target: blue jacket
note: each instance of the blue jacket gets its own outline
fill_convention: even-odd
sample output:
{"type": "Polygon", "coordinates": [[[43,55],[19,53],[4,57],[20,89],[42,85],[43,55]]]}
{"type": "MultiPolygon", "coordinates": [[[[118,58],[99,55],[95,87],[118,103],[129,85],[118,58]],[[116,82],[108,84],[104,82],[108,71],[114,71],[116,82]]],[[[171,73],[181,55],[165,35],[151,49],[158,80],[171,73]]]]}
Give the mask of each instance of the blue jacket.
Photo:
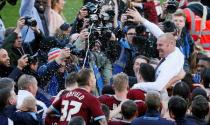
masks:
{"type": "Polygon", "coordinates": [[[39,77],[40,75],[40,81],[41,81],[39,86],[40,88],[45,90],[48,93],[53,96],[57,95],[60,90],[64,89],[65,78],[67,74],[67,72],[61,73],[58,72],[58,70],[60,67],[61,66],[54,61],[43,65],[39,67],[38,72],[39,77]]]}
{"type": "Polygon", "coordinates": [[[127,40],[123,38],[119,41],[120,47],[121,45],[121,50],[120,55],[118,59],[113,65],[113,75],[121,72],[125,72],[129,75],[134,75],[132,74],[133,72],[133,67],[132,69],[133,64],[133,60],[137,55],[138,53],[137,48],[129,44],[127,40]]]}
{"type": "Polygon", "coordinates": [[[134,120],[133,121],[131,124],[132,125],[176,125],[176,123],[172,121],[168,120],[164,118],[162,118],[160,117],[160,113],[157,111],[147,111],[145,115],[141,117],[139,117],[134,120]]]}

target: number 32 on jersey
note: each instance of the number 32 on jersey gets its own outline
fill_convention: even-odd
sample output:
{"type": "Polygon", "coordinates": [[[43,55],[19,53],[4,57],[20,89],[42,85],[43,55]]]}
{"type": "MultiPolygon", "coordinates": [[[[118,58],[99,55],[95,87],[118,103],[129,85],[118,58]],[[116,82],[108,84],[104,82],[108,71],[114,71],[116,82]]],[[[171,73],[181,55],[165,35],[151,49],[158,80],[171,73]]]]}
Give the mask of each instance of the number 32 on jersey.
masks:
{"type": "Polygon", "coordinates": [[[76,101],[72,101],[64,100],[63,99],[62,104],[64,107],[61,109],[62,115],[60,118],[60,121],[70,121],[71,117],[71,115],[73,115],[79,112],[82,105],[82,103],[76,101]],[[70,109],[67,107],[72,106],[74,107],[70,109]]]}

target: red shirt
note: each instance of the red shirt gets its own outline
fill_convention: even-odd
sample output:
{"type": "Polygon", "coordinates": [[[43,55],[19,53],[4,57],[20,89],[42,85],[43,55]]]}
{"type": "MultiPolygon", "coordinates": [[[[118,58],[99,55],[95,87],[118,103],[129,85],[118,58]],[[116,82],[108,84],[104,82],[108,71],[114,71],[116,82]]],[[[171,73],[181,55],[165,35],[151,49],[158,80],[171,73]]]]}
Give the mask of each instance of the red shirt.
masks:
{"type": "Polygon", "coordinates": [[[102,103],[108,106],[110,110],[112,110],[116,108],[117,106],[118,108],[118,106],[121,102],[121,101],[116,99],[114,96],[115,95],[103,95],[99,97],[98,100],[102,103]]]}
{"type": "Polygon", "coordinates": [[[79,88],[76,89],[71,91],[60,97],[59,100],[52,104],[51,108],[56,111],[57,111],[61,112],[60,123],[59,125],[68,125],[68,123],[73,116],[82,116],[86,122],[88,124],[86,125],[90,124],[90,121],[91,117],[93,117],[95,121],[100,119],[105,118],[104,114],[102,110],[100,102],[98,101],[96,97],[90,94],[90,93],[83,89],[79,88]]]}

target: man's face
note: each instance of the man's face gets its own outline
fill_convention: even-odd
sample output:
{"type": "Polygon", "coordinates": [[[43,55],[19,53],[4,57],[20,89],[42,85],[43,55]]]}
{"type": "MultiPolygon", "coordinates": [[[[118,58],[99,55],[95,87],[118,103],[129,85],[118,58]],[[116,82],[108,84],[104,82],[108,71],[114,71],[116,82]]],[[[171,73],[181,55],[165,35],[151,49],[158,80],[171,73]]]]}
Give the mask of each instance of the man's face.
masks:
{"type": "Polygon", "coordinates": [[[18,36],[15,41],[13,45],[14,48],[21,48],[22,46],[22,39],[21,35],[18,35],[18,36]]]}
{"type": "Polygon", "coordinates": [[[0,64],[1,64],[7,67],[10,67],[10,59],[6,50],[2,49],[0,49],[0,64]]]}
{"type": "Polygon", "coordinates": [[[206,62],[208,61],[203,60],[199,60],[198,64],[197,65],[197,72],[201,72],[200,73],[206,68],[210,68],[210,63],[206,62]]]}
{"type": "Polygon", "coordinates": [[[133,39],[136,34],[136,32],[134,28],[131,29],[130,28],[126,34],[126,38],[129,43],[132,44],[133,39]]]}
{"type": "Polygon", "coordinates": [[[159,52],[159,57],[162,58],[166,57],[170,48],[170,45],[168,41],[167,41],[163,38],[159,38],[157,41],[157,49],[159,52]]]}
{"type": "Polygon", "coordinates": [[[143,63],[147,63],[147,61],[146,60],[141,58],[137,58],[134,63],[133,68],[134,72],[137,73],[139,72],[140,64],[143,63]]]}
{"type": "Polygon", "coordinates": [[[173,16],[172,20],[177,27],[178,27],[181,31],[185,25],[185,18],[182,16],[173,16]]]}
{"type": "Polygon", "coordinates": [[[35,5],[34,5],[36,9],[37,9],[39,13],[44,13],[45,9],[47,5],[47,0],[36,0],[35,3],[35,5]]]}

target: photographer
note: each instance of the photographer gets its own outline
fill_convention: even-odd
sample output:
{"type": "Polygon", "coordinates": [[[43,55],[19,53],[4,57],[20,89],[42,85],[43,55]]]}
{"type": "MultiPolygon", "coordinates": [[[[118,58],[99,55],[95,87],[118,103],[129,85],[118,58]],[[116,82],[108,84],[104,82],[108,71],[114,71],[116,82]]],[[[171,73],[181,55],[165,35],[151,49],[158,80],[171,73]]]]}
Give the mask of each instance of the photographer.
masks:
{"type": "MultiPolygon", "coordinates": [[[[35,5],[35,0],[21,0],[20,13],[20,17],[29,17],[37,24],[40,29],[40,30],[44,35],[45,33],[45,31],[43,27],[42,22],[36,8],[35,9],[34,3],[35,5]]],[[[25,24],[21,29],[22,36],[23,40],[23,42],[30,42],[35,39],[36,35],[35,37],[33,29],[31,29],[31,25],[29,24],[30,25],[25,24]]],[[[35,27],[34,25],[33,27],[35,27]]]]}
{"type": "Polygon", "coordinates": [[[21,35],[21,32],[20,32],[24,25],[25,27],[27,20],[28,19],[26,19],[22,17],[20,18],[19,18],[17,22],[17,26],[15,30],[9,35],[5,38],[5,41],[3,45],[3,48],[7,50],[10,58],[11,58],[11,64],[12,66],[16,66],[17,64],[17,60],[22,56],[26,54],[32,55],[36,53],[40,46],[39,45],[42,38],[43,40],[43,35],[41,31],[38,28],[38,26],[31,27],[31,28],[34,32],[35,38],[32,42],[28,43],[23,43],[21,35]]]}
{"type": "Polygon", "coordinates": [[[127,32],[125,34],[125,38],[121,38],[119,42],[120,46],[121,46],[121,50],[120,55],[118,60],[114,63],[113,72],[115,74],[122,72],[124,72],[128,75],[130,76],[134,76],[133,73],[134,75],[132,68],[133,59],[138,55],[138,52],[136,46],[134,46],[133,41],[133,39],[136,34],[135,26],[128,26],[127,28],[127,32]]]}

